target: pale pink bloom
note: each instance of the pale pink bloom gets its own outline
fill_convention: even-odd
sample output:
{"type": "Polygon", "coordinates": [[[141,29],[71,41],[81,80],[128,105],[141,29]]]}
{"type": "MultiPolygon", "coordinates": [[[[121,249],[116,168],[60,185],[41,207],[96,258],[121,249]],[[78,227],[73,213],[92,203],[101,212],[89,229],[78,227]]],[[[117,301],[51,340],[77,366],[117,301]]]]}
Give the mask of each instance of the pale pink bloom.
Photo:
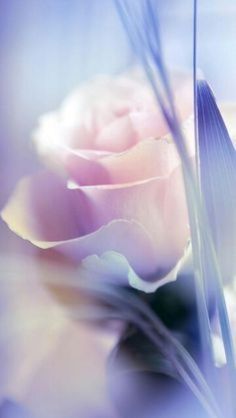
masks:
{"type": "MultiPolygon", "coordinates": [[[[12,230],[41,248],[55,247],[82,263],[82,269],[99,278],[105,276],[116,283],[129,283],[133,286],[146,291],[152,291],[168,279],[164,278],[174,267],[183,254],[189,235],[188,219],[180,163],[173,143],[168,136],[168,130],[148,84],[140,74],[135,72],[116,77],[99,77],[79,88],[66,99],[59,110],[42,117],[38,127],[34,134],[34,141],[40,155],[54,173],[48,170],[21,180],[3,211],[2,216],[12,230]]],[[[178,113],[183,120],[187,119],[192,111],[191,78],[177,74],[173,79],[173,83],[178,113]]]]}

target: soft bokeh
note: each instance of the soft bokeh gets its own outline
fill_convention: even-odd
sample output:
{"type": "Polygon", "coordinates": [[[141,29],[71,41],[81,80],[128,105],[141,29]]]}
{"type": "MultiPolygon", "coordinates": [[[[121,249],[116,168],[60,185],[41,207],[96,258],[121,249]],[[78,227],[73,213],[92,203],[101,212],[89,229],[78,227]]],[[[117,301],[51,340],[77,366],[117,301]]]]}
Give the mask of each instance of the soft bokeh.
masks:
{"type": "MultiPolygon", "coordinates": [[[[70,310],[63,310],[41,282],[60,280],[63,282],[65,277],[69,278],[72,272],[61,265],[59,273],[57,264],[52,265],[28,258],[23,259],[15,257],[13,265],[10,258],[0,257],[1,274],[0,289],[0,312],[1,316],[0,333],[0,355],[1,365],[0,388],[0,416],[5,418],[4,411],[11,406],[5,404],[7,400],[20,405],[27,410],[36,418],[76,418],[80,416],[84,418],[116,417],[109,399],[107,377],[107,360],[119,334],[108,327],[98,329],[93,326],[70,319],[70,310]]],[[[78,292],[75,298],[78,309],[83,305],[81,297],[78,292]]]]}
{"type": "MultiPolygon", "coordinates": [[[[134,62],[123,30],[115,12],[112,0],[43,0],[0,0],[0,52],[1,56],[0,99],[0,175],[1,183],[0,204],[2,209],[19,178],[37,170],[40,166],[31,143],[31,133],[40,115],[58,108],[64,97],[82,81],[87,80],[96,73],[118,72],[134,62]]],[[[103,404],[103,395],[97,391],[104,383],[105,360],[101,336],[83,326],[76,327],[71,322],[67,330],[59,330],[53,322],[38,318],[33,325],[29,313],[39,305],[40,310],[50,301],[54,307],[55,300],[43,287],[36,291],[34,284],[10,285],[1,263],[1,295],[0,302],[2,338],[1,343],[1,389],[1,400],[5,401],[0,413],[5,418],[37,418],[37,412],[44,418],[58,418],[63,410],[62,403],[68,399],[58,395],[72,387],[81,393],[82,404],[74,414],[77,418],[79,408],[96,407],[87,418],[113,417],[111,410],[98,412],[97,406],[103,404]],[[52,358],[44,344],[44,337],[49,335],[55,345],[56,355],[52,358]],[[26,383],[33,382],[31,391],[20,393],[26,386],[21,385],[23,372],[26,383]],[[86,357],[92,345],[94,349],[91,356],[96,362],[94,371],[86,357]],[[31,330],[22,330],[23,323],[36,329],[32,336],[31,330]],[[82,377],[74,382],[74,370],[82,377]],[[12,331],[12,339],[6,340],[7,331],[12,331]],[[41,354],[47,352],[46,356],[41,366],[41,354]],[[27,306],[25,314],[21,314],[22,305],[27,306]],[[67,341],[74,341],[73,347],[65,345],[67,341]],[[94,391],[95,400],[91,398],[91,386],[94,391]],[[12,379],[13,373],[21,381],[12,379]],[[72,360],[67,370],[67,359],[72,360]],[[61,336],[57,341],[58,333],[62,331],[61,336]],[[82,347],[78,354],[77,346],[82,347]],[[15,330],[21,331],[16,335],[15,330]]],[[[201,0],[199,4],[200,15],[199,28],[199,64],[211,85],[218,99],[235,99],[236,49],[235,0],[207,2],[201,0]]],[[[168,65],[189,69],[192,65],[191,27],[192,1],[188,0],[157,0],[168,65]]],[[[0,252],[8,255],[7,267],[14,266],[16,254],[35,254],[33,246],[15,235],[0,220],[0,252]]],[[[19,278],[27,276],[24,269],[17,269],[19,278]]],[[[66,411],[66,418],[74,418],[73,411],[66,411]]],[[[76,398],[71,401],[75,407],[76,398]]]]}

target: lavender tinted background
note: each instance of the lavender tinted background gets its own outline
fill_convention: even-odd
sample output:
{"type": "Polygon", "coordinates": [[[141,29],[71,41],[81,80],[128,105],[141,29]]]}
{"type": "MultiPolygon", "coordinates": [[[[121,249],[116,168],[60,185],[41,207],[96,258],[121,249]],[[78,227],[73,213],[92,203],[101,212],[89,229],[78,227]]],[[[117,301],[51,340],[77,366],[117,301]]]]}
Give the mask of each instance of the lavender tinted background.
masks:
{"type": "MultiPolygon", "coordinates": [[[[80,82],[98,72],[115,72],[123,69],[133,61],[126,39],[114,9],[112,0],[0,0],[0,175],[1,184],[0,203],[1,208],[17,180],[23,175],[37,170],[40,166],[30,142],[30,134],[37,121],[39,115],[57,107],[65,95],[80,82]]],[[[236,67],[236,9],[235,0],[200,0],[200,11],[199,36],[199,63],[210,82],[218,98],[236,98],[236,85],[235,81],[236,67]]],[[[155,0],[160,8],[160,18],[164,41],[167,61],[169,65],[191,68],[192,61],[191,50],[191,14],[192,0],[155,0]]],[[[14,235],[4,224],[0,222],[0,251],[9,253],[30,251],[34,248],[14,235]]],[[[0,309],[1,313],[13,308],[15,301],[9,297],[8,288],[1,285],[1,294],[0,309]]],[[[0,352],[1,357],[8,366],[4,352],[0,352]]]]}
{"type": "MultiPolygon", "coordinates": [[[[115,72],[123,69],[133,61],[126,39],[116,14],[112,0],[0,0],[0,56],[1,62],[0,93],[0,171],[1,187],[0,202],[1,208],[20,175],[29,173],[38,168],[39,164],[30,143],[30,133],[36,122],[39,115],[57,107],[65,95],[73,89],[78,83],[98,72],[115,72]]],[[[236,67],[236,7],[235,0],[223,0],[210,1],[200,0],[199,5],[199,65],[203,70],[219,99],[234,99],[236,95],[236,85],[235,81],[236,67]]],[[[160,1],[156,0],[159,10],[167,63],[179,67],[191,68],[192,60],[191,50],[192,10],[192,0],[170,0],[160,1]]],[[[10,232],[1,223],[0,228],[0,248],[5,251],[19,250],[22,242],[10,232]]]]}

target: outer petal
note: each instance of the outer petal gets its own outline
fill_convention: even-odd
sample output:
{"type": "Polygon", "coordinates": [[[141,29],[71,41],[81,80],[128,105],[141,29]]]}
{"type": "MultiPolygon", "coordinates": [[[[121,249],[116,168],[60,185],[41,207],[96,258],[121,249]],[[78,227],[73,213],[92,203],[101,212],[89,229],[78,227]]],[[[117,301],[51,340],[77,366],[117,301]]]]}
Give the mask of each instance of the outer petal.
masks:
{"type": "Polygon", "coordinates": [[[190,232],[188,218],[184,187],[181,169],[180,167],[177,167],[172,173],[168,179],[163,208],[163,221],[166,238],[167,242],[168,242],[170,254],[178,260],[182,256],[187,240],[190,236],[190,232]]]}
{"type": "MultiPolygon", "coordinates": [[[[153,251],[156,255],[156,274],[161,276],[174,266],[182,254],[189,234],[187,213],[181,171],[178,167],[169,178],[162,179],[156,178],[142,182],[132,184],[128,187],[85,187],[77,190],[82,190],[87,199],[88,208],[91,224],[95,230],[115,219],[125,219],[129,221],[133,220],[143,226],[150,236],[152,243],[153,251]]],[[[122,251],[118,250],[118,252],[125,253],[122,251]]],[[[144,261],[145,257],[143,257],[142,262],[144,261]]]]}
{"type": "Polygon", "coordinates": [[[95,254],[99,255],[107,251],[115,251],[125,256],[137,274],[144,276],[154,275],[154,278],[161,277],[173,267],[181,256],[188,236],[188,227],[184,196],[181,179],[180,169],[176,169],[170,178],[156,178],[142,182],[134,183],[126,187],[85,187],[74,190],[66,190],[63,183],[49,173],[44,173],[32,178],[24,179],[19,185],[15,193],[1,214],[3,218],[15,232],[39,246],[45,248],[58,245],[61,250],[69,254],[73,253],[78,262],[89,255],[95,254]]]}
{"type": "Polygon", "coordinates": [[[103,217],[95,211],[99,209],[99,202],[94,201],[84,190],[68,190],[62,181],[50,173],[44,172],[36,176],[23,179],[18,185],[10,200],[2,212],[2,217],[14,232],[42,248],[49,248],[55,246],[68,255],[73,257],[78,262],[89,255],[95,254],[99,255],[108,250],[116,251],[125,255],[138,274],[146,274],[153,273],[158,265],[158,256],[155,251],[152,241],[144,227],[134,220],[132,215],[126,219],[124,212],[116,213],[124,218],[118,219],[111,217],[116,214],[112,210],[109,215],[103,217]]]}
{"type": "Polygon", "coordinates": [[[65,166],[68,174],[80,185],[95,185],[110,184],[117,185],[127,183],[136,182],[149,179],[154,177],[167,176],[179,165],[179,159],[174,144],[164,139],[148,139],[139,143],[127,151],[121,153],[98,156],[95,154],[88,157],[87,154],[75,151],[68,154],[65,166]]]}
{"type": "Polygon", "coordinates": [[[151,280],[157,279],[156,275],[160,262],[159,255],[158,255],[151,239],[144,227],[137,222],[119,219],[111,222],[103,226],[94,232],[79,238],[55,243],[58,250],[71,257],[76,261],[82,260],[86,257],[94,254],[100,256],[105,252],[110,251],[114,251],[125,256],[128,261],[137,274],[148,279],[149,275],[151,280]]]}
{"type": "Polygon", "coordinates": [[[77,237],[81,233],[77,217],[73,209],[73,193],[66,189],[65,182],[49,172],[42,172],[34,176],[23,178],[18,184],[8,203],[2,211],[1,215],[4,220],[14,232],[26,239],[33,241],[55,241],[77,237]]]}
{"type": "Polygon", "coordinates": [[[88,257],[83,260],[78,271],[84,278],[88,277],[90,280],[111,283],[115,285],[127,285],[127,282],[132,287],[150,294],[163,285],[172,281],[176,280],[178,273],[184,269],[187,261],[187,252],[177,264],[173,270],[163,278],[158,280],[152,281],[145,280],[141,277],[137,275],[123,255],[113,251],[107,251],[99,257],[94,255],[88,257]]]}

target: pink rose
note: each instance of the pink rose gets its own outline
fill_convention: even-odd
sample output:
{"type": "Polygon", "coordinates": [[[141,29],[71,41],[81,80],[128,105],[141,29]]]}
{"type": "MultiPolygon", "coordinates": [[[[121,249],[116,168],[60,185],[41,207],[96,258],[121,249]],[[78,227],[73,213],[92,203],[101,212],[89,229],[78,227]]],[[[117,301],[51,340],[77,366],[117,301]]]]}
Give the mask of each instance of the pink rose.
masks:
{"type": "MultiPolygon", "coordinates": [[[[55,247],[79,262],[81,274],[111,280],[115,283],[129,283],[133,286],[146,291],[153,291],[161,284],[167,280],[165,276],[172,270],[182,255],[189,235],[188,221],[179,159],[172,141],[167,138],[168,130],[148,84],[139,74],[133,73],[115,77],[99,77],[81,87],[66,99],[59,110],[43,116],[34,135],[34,141],[41,157],[54,172],[48,169],[33,176],[21,180],[2,213],[3,218],[14,232],[41,248],[55,247]]],[[[173,82],[178,111],[182,119],[186,119],[192,112],[190,79],[182,75],[176,75],[173,82]]]]}

